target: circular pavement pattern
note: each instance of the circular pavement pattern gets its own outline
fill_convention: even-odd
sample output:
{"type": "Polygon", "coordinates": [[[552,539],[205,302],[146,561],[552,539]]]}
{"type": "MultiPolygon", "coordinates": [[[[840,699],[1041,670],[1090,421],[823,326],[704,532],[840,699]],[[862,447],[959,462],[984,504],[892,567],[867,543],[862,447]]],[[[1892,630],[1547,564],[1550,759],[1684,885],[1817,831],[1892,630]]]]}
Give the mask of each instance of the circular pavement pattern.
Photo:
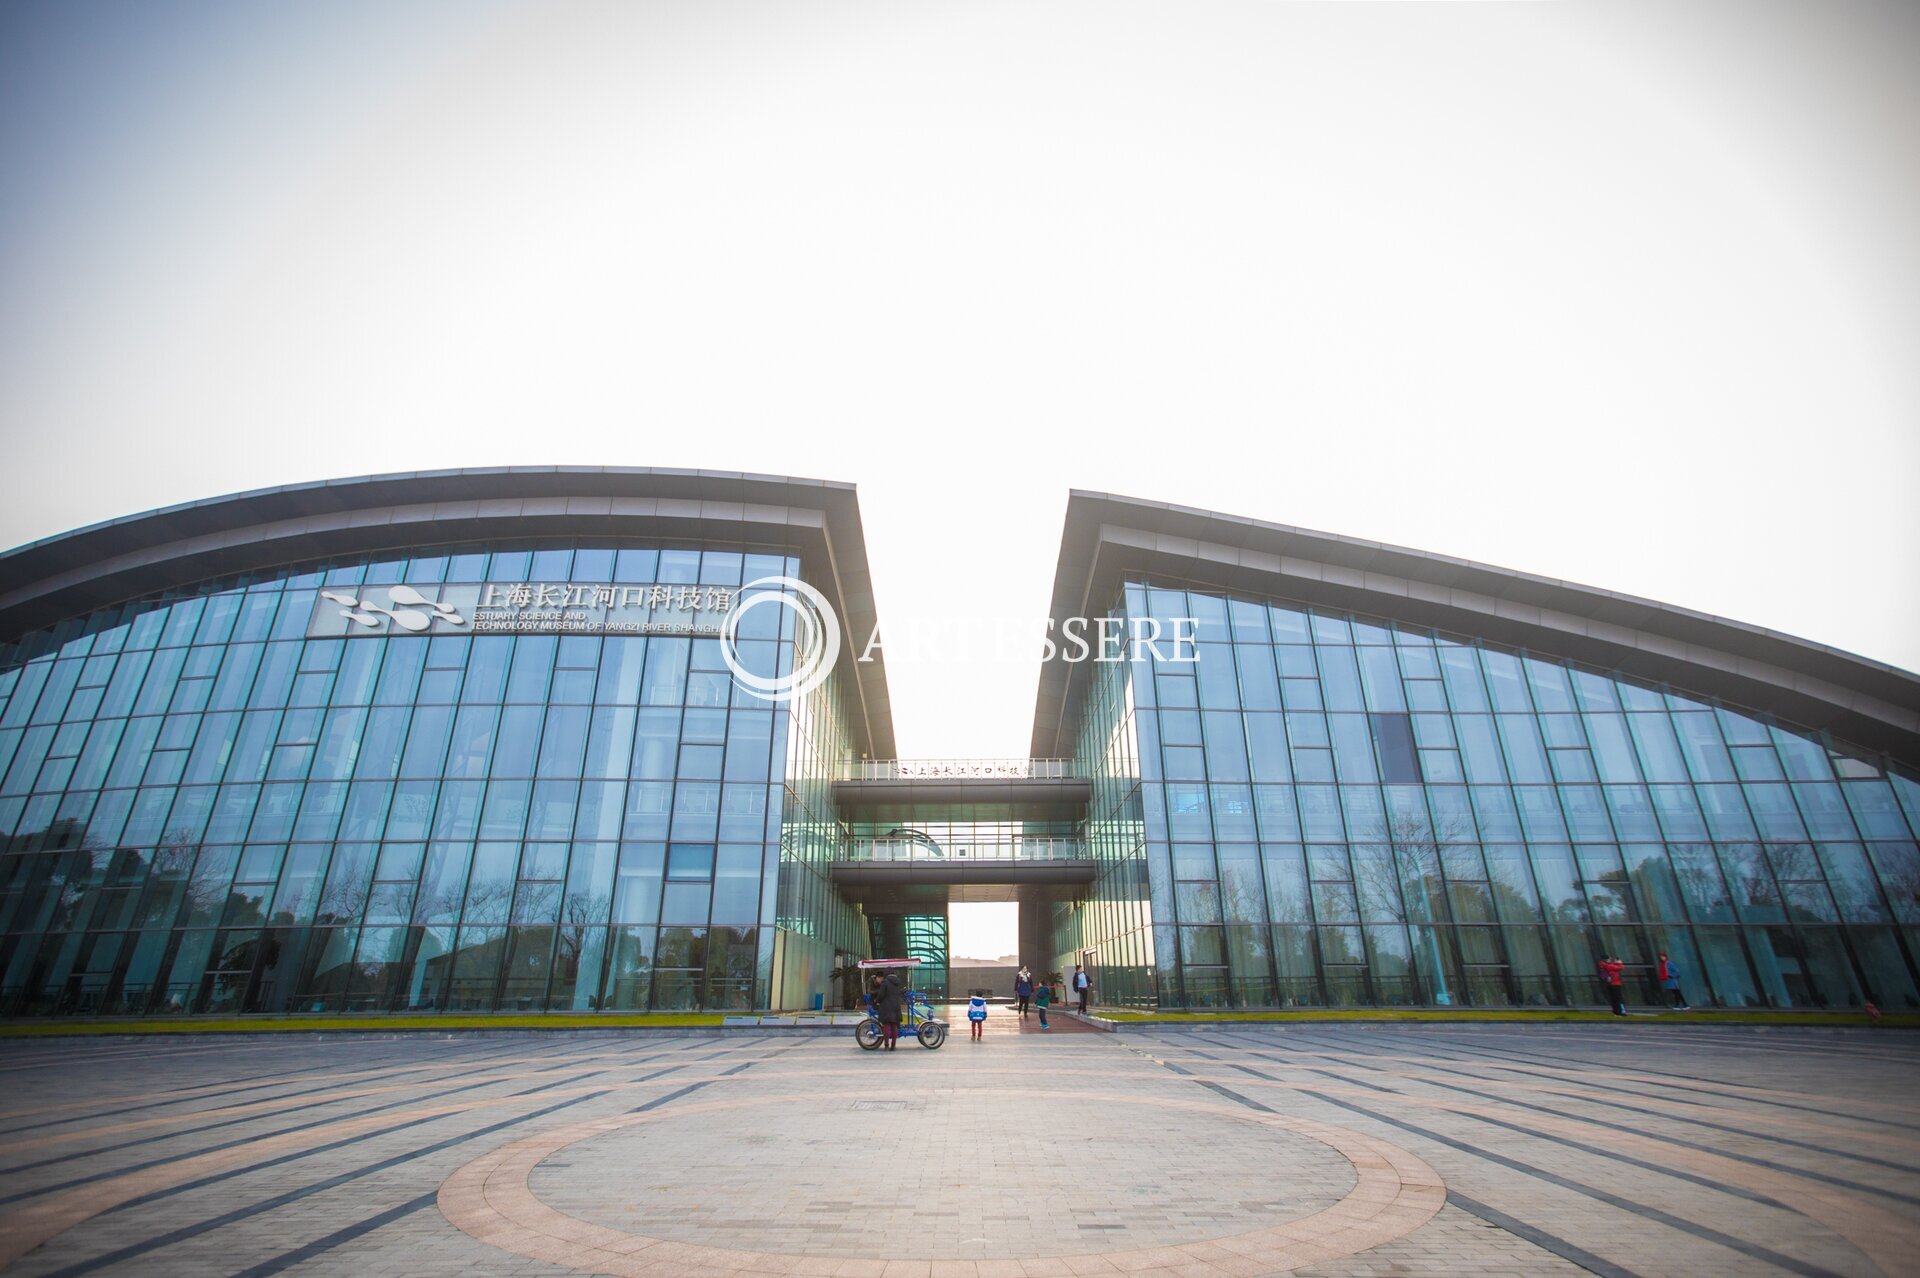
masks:
{"type": "Polygon", "coordinates": [[[1410,1233],[1436,1214],[1446,1195],[1437,1172],[1400,1147],[1341,1127],[1207,1102],[1082,1093],[1049,1098],[1039,1123],[1031,1106],[1008,1107],[990,1091],[967,1091],[903,1101],[777,1096],[697,1103],[576,1123],[505,1145],[461,1167],[440,1187],[440,1210],[458,1229],[505,1251],[586,1271],[618,1275],[881,1274],[888,1259],[940,1260],[969,1275],[1009,1274],[1059,1270],[1063,1257],[1098,1254],[1124,1270],[1235,1274],[1279,1272],[1355,1253],[1410,1233]],[[778,1104],[779,1136],[768,1135],[769,1106],[778,1104]],[[964,1166],[945,1151],[971,1150],[964,1166]]]}
{"type": "Polygon", "coordinates": [[[529,1183],[536,1197],[559,1212],[606,1227],[676,1241],[780,1253],[881,1255],[910,1240],[923,1256],[969,1259],[1075,1254],[1127,1244],[1192,1242],[1260,1227],[1329,1208],[1356,1185],[1353,1167],[1329,1146],[1296,1134],[1271,1131],[1227,1113],[1166,1114],[1135,1104],[1119,1107],[1068,1095],[1017,1107],[989,1088],[911,1100],[800,1100],[780,1114],[778,1137],[762,1133],[763,1111],[724,1116],[665,1114],[656,1124],[601,1134],[579,1142],[537,1167],[529,1183]]]}

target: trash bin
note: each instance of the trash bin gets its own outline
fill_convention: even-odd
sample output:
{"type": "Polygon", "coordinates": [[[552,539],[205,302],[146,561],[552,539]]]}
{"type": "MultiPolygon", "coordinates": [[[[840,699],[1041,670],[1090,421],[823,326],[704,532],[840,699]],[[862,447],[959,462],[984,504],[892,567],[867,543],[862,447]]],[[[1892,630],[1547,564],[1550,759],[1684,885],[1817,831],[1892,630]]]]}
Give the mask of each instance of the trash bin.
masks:
{"type": "Polygon", "coordinates": [[[814,993],[812,1009],[817,1012],[824,1009],[824,993],[814,993]]]}

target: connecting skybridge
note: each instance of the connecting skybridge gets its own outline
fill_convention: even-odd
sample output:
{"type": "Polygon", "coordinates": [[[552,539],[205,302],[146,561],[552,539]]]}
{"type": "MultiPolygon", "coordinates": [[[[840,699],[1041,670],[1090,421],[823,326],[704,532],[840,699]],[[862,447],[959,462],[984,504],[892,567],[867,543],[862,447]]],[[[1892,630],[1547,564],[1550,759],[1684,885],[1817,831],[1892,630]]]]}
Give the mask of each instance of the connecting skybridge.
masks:
{"type": "Polygon", "coordinates": [[[933,760],[862,760],[848,766],[848,775],[833,783],[833,795],[842,820],[852,823],[887,822],[1083,822],[1091,796],[1091,779],[1073,774],[1073,761],[1057,759],[937,759],[933,760]]]}
{"type": "Polygon", "coordinates": [[[1096,866],[1084,841],[1051,838],[1026,842],[941,846],[924,839],[851,840],[829,867],[832,880],[850,899],[875,902],[907,895],[919,900],[1007,900],[1077,895],[1094,880],[1096,866]]]}
{"type": "Polygon", "coordinates": [[[933,759],[929,760],[865,760],[851,765],[832,787],[838,814],[849,836],[830,866],[830,876],[846,897],[873,906],[911,904],[925,907],[957,900],[1047,900],[1080,895],[1095,878],[1095,864],[1082,834],[1092,787],[1089,778],[1074,775],[1072,761],[1056,759],[933,759]]]}
{"type": "Polygon", "coordinates": [[[840,860],[875,863],[985,861],[1029,861],[1046,862],[1087,860],[1091,856],[1084,840],[1044,837],[940,842],[926,835],[880,839],[854,839],[849,841],[840,860]]]}
{"type": "Polygon", "coordinates": [[[846,780],[858,781],[1024,779],[1067,779],[1073,777],[1073,761],[1065,759],[959,759],[946,758],[909,760],[896,759],[855,761],[849,764],[846,780]]]}

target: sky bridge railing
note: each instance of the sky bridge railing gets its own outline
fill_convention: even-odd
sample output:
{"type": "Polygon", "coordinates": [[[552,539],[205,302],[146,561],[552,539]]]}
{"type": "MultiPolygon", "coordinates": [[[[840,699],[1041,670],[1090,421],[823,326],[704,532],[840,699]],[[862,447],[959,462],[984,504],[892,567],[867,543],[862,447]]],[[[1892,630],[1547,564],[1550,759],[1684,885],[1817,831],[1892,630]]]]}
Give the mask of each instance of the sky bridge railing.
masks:
{"type": "Polygon", "coordinates": [[[1073,761],[1065,759],[893,759],[889,760],[861,760],[850,763],[844,779],[863,781],[970,779],[1063,779],[1075,776],[1073,761]]]}
{"type": "Polygon", "coordinates": [[[1088,845],[1082,840],[1035,838],[1021,840],[939,844],[930,839],[850,839],[841,852],[839,859],[866,862],[947,862],[989,860],[1044,861],[1084,860],[1091,858],[1088,845]]]}

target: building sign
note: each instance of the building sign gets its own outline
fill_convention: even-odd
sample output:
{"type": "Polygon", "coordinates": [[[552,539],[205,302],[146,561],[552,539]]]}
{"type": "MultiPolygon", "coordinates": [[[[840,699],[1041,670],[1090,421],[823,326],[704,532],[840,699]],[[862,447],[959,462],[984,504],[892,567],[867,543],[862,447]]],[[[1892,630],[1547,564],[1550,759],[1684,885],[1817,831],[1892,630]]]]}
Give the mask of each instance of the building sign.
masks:
{"type": "Polygon", "coordinates": [[[1015,759],[1003,760],[974,759],[970,760],[887,760],[860,764],[861,779],[952,779],[1001,778],[1024,779],[1065,777],[1068,773],[1068,761],[1015,759]]]}
{"type": "Polygon", "coordinates": [[[434,634],[536,633],[543,634],[719,636],[723,622],[738,602],[739,588],[691,584],[622,584],[555,582],[508,582],[420,586],[401,584],[324,588],[318,594],[307,632],[309,638],[413,633],[434,634]]]}

